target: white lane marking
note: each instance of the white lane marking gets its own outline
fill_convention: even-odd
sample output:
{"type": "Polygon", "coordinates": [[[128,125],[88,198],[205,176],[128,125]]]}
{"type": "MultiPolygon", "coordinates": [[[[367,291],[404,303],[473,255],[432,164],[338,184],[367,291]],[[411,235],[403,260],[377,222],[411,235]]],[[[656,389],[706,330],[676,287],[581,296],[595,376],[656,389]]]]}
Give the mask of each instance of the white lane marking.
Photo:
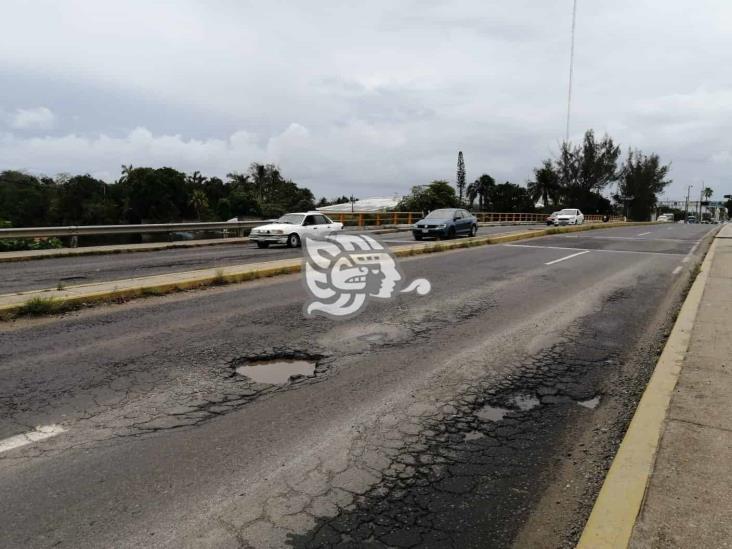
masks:
{"type": "Polygon", "coordinates": [[[638,234],[637,236],[642,236],[647,235],[652,233],[649,231],[650,232],[646,232],[638,234]]]}
{"type": "Polygon", "coordinates": [[[682,266],[680,265],[673,270],[672,275],[677,275],[682,270],[682,266]]]}
{"type": "MultiPolygon", "coordinates": [[[[617,253],[634,254],[649,255],[672,256],[681,256],[685,254],[666,252],[654,252],[646,251],[624,250],[594,249],[585,251],[590,251],[602,253],[617,253]]],[[[585,250],[581,248],[563,247],[528,245],[507,244],[503,244],[504,247],[516,247],[540,249],[572,250],[585,250]]]]}
{"type": "Polygon", "coordinates": [[[584,250],[579,248],[568,247],[546,246],[532,245],[510,244],[503,244],[503,246],[508,247],[519,247],[523,248],[544,249],[567,250],[584,250]]]}
{"type": "Polygon", "coordinates": [[[551,265],[582,255],[590,252],[590,250],[586,250],[580,252],[569,255],[562,258],[545,263],[545,265],[551,265]]]}
{"type": "Polygon", "coordinates": [[[47,425],[45,426],[38,426],[35,430],[10,437],[0,441],[0,453],[4,452],[25,446],[29,444],[56,436],[67,431],[63,427],[56,425],[47,425]]]}
{"type": "Polygon", "coordinates": [[[687,239],[661,238],[641,239],[637,237],[630,237],[608,236],[589,236],[567,235],[561,235],[565,238],[574,238],[608,240],[627,240],[637,242],[654,242],[658,241],[669,242],[679,242],[688,243],[691,241],[687,239]]]}

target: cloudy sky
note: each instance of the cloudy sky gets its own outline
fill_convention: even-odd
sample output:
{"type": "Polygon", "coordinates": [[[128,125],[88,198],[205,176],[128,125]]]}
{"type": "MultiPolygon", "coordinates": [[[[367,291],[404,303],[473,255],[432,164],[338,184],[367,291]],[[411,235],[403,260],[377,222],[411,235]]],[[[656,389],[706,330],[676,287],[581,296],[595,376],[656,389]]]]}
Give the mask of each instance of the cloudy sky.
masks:
{"type": "MultiPolygon", "coordinates": [[[[222,176],[231,171],[244,171],[252,161],[277,163],[285,175],[323,195],[389,196],[433,179],[454,180],[457,151],[464,151],[469,181],[486,172],[498,179],[524,183],[541,159],[555,154],[564,135],[572,0],[452,1],[371,0],[367,1],[128,0],[3,0],[0,50],[0,168],[50,174],[88,172],[113,182],[122,164],[164,166],[222,176]]],[[[576,141],[588,127],[609,134],[624,146],[657,153],[672,164],[673,185],[666,194],[670,199],[684,196],[687,184],[712,186],[716,196],[732,192],[732,4],[727,0],[578,0],[574,94],[571,135],[576,141]]]]}

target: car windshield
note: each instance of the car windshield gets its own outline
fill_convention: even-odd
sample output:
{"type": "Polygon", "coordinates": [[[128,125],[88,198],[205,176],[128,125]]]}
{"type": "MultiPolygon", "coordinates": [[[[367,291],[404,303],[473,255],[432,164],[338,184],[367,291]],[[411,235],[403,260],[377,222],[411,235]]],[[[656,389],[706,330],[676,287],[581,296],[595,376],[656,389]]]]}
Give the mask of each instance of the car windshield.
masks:
{"type": "Polygon", "coordinates": [[[286,214],[278,219],[277,222],[280,223],[298,225],[302,223],[304,215],[298,214],[286,214]]]}
{"type": "Polygon", "coordinates": [[[575,212],[577,212],[573,209],[564,209],[560,211],[559,214],[564,215],[575,215],[575,212]]]}
{"type": "Polygon", "coordinates": [[[455,210],[451,209],[438,209],[429,213],[424,219],[448,219],[453,217],[455,210]]]}

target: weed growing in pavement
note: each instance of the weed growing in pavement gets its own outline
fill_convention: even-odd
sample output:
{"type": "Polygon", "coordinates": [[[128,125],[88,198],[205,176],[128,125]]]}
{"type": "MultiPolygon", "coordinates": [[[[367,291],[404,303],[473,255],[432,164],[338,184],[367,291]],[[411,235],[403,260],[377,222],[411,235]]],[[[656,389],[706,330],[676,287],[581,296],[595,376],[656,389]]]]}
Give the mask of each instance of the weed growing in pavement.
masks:
{"type": "Polygon", "coordinates": [[[57,291],[61,291],[65,289],[65,287],[64,285],[60,280],[57,284],[56,289],[57,291]]]}
{"type": "Polygon", "coordinates": [[[17,316],[38,316],[60,312],[63,305],[59,303],[52,297],[47,298],[43,297],[34,297],[25,302],[17,311],[17,316]]]}
{"type": "Polygon", "coordinates": [[[227,284],[227,281],[225,277],[224,278],[224,273],[223,269],[219,268],[217,269],[216,269],[214,278],[210,281],[210,285],[214,286],[227,284]]]}

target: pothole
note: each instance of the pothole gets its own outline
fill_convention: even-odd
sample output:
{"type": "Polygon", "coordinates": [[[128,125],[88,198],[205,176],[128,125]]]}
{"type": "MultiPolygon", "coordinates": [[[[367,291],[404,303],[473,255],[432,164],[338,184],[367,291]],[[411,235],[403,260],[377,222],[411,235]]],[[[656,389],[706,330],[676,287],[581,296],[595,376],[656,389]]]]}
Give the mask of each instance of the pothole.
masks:
{"type": "Polygon", "coordinates": [[[236,373],[247,377],[255,382],[260,383],[279,385],[283,385],[289,382],[292,377],[302,376],[309,377],[314,375],[316,366],[316,362],[311,360],[299,359],[272,359],[268,360],[251,361],[235,368],[236,373]]]}
{"type": "Polygon", "coordinates": [[[485,421],[501,421],[511,410],[504,408],[487,405],[485,405],[475,413],[477,417],[485,421]]]}
{"type": "Polygon", "coordinates": [[[577,401],[580,406],[590,409],[595,409],[600,403],[601,398],[599,395],[590,399],[577,401]]]}
{"type": "Polygon", "coordinates": [[[520,394],[513,397],[510,402],[517,407],[522,411],[527,411],[532,409],[540,405],[540,401],[535,395],[529,394],[520,394]]]}

